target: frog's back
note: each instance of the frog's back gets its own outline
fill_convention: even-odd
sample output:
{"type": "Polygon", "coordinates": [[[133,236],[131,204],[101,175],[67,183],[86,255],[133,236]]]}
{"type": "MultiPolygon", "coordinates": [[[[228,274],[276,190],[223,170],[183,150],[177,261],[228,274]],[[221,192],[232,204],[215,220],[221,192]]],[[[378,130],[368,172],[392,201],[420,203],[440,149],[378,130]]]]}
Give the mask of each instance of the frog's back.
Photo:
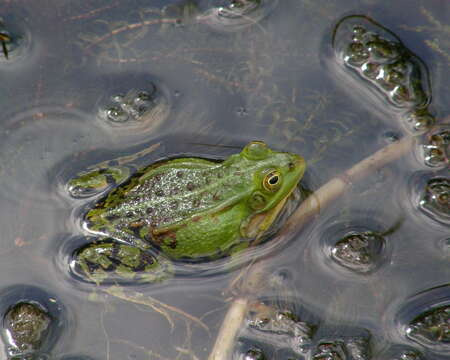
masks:
{"type": "Polygon", "coordinates": [[[86,218],[90,229],[116,238],[119,232],[122,239],[124,234],[132,234],[140,238],[148,236],[149,231],[158,232],[180,223],[199,214],[210,211],[215,208],[222,208],[234,201],[234,196],[242,195],[242,191],[252,180],[251,174],[245,174],[236,167],[232,161],[223,163],[194,158],[184,158],[171,160],[153,165],[140,171],[126,183],[120,186],[96,204],[94,208],[88,212],[86,218]],[[235,181],[238,174],[239,181],[235,181]]]}

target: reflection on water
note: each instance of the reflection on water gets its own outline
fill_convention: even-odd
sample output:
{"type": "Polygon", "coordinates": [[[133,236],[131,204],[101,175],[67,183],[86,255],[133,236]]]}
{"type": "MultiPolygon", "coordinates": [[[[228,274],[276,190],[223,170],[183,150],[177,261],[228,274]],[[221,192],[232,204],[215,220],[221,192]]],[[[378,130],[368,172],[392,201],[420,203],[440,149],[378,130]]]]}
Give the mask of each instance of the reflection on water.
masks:
{"type": "MultiPolygon", "coordinates": [[[[264,140],[272,148],[302,155],[308,166],[301,186],[312,191],[387,144],[406,136],[417,136],[417,142],[406,157],[370,174],[318,215],[282,247],[270,247],[267,243],[244,255],[246,261],[257,255],[272,265],[241,329],[232,355],[237,359],[447,359],[450,353],[448,337],[449,325],[449,243],[448,106],[450,49],[448,23],[450,4],[437,0],[401,0],[387,4],[380,0],[309,1],[223,0],[114,1],[96,0],[81,2],[51,0],[45,3],[18,0],[0,2],[0,63],[2,107],[0,114],[0,230],[1,314],[3,318],[12,305],[23,303],[40,304],[57,322],[41,357],[60,359],[207,359],[228,303],[235,292],[232,281],[242,269],[242,257],[215,263],[222,271],[202,269],[202,277],[191,271],[156,285],[132,284],[122,288],[84,283],[70,271],[70,259],[76,248],[89,242],[78,220],[86,200],[83,193],[72,198],[66,194],[68,180],[97,164],[117,170],[108,176],[124,178],[122,159],[142,161],[141,166],[170,157],[191,156],[224,159],[252,140],[264,140]]],[[[108,190],[113,181],[92,178],[89,196],[108,190]]]]}

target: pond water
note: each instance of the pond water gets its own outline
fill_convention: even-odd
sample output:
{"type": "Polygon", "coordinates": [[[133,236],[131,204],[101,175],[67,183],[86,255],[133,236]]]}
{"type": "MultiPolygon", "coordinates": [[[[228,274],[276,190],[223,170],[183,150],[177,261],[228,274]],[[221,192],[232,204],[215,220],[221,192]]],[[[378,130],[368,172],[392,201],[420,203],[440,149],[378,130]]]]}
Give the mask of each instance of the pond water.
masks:
{"type": "Polygon", "coordinates": [[[267,255],[264,251],[268,271],[265,287],[255,296],[265,309],[275,305],[283,314],[274,311],[282,330],[266,311],[265,324],[248,318],[237,339],[232,359],[445,359],[450,356],[450,229],[448,153],[449,151],[450,2],[444,0],[262,0],[246,1],[170,0],[0,1],[0,86],[3,101],[0,114],[0,304],[3,316],[7,308],[20,300],[39,302],[58,322],[51,335],[55,337],[43,351],[51,359],[207,359],[232,298],[230,283],[248,263],[241,259],[229,271],[222,271],[225,261],[211,263],[219,268],[200,275],[178,276],[158,284],[127,284],[116,297],[108,288],[81,280],[69,270],[70,255],[79,243],[86,243],[87,232],[80,226],[80,215],[90,200],[72,197],[67,192],[68,181],[77,174],[107,161],[136,163],[141,166],[166,158],[185,156],[221,159],[240,151],[250,140],[263,140],[272,148],[303,155],[308,166],[301,183],[310,193],[388,144],[394,144],[404,137],[416,136],[416,142],[402,157],[358,180],[279,248],[267,255]],[[379,36],[366,41],[377,61],[398,56],[406,62],[404,74],[414,89],[407,99],[395,87],[377,81],[382,71],[371,77],[363,60],[350,52],[350,44],[357,50],[359,39],[353,39],[349,31],[353,25],[379,36]],[[368,41],[391,40],[391,49],[368,41]],[[434,118],[437,124],[428,134],[434,118]],[[182,310],[200,321],[180,313],[182,310]]]}

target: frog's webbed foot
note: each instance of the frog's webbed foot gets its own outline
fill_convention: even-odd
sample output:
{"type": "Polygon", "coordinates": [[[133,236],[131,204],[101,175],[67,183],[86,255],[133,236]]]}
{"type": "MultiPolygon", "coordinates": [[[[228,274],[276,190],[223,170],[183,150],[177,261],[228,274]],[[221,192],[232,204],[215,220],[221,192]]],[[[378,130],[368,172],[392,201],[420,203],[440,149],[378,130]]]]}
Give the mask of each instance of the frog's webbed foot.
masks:
{"type": "Polygon", "coordinates": [[[170,277],[172,272],[170,266],[169,261],[165,260],[160,257],[156,257],[149,252],[145,251],[133,246],[119,243],[113,240],[103,240],[97,242],[91,243],[76,250],[72,262],[72,270],[86,281],[93,282],[97,284],[104,283],[111,283],[158,282],[170,277]]]}
{"type": "Polygon", "coordinates": [[[100,193],[122,182],[130,176],[130,169],[124,167],[118,166],[116,167],[103,167],[81,173],[76,177],[70,180],[68,184],[68,191],[71,196],[77,198],[83,198],[92,196],[100,193]]]}

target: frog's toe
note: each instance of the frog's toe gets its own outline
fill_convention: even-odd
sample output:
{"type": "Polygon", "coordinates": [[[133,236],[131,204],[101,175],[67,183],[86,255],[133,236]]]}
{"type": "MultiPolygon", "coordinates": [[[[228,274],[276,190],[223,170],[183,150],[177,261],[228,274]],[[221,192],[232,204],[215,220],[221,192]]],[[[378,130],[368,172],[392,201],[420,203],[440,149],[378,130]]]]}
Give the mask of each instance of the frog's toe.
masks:
{"type": "Polygon", "coordinates": [[[71,268],[73,272],[87,281],[96,283],[139,282],[156,282],[161,281],[170,276],[171,272],[170,264],[162,259],[157,258],[150,253],[129,245],[122,244],[112,241],[105,240],[86,245],[76,250],[74,254],[71,268]]]}
{"type": "Polygon", "coordinates": [[[84,198],[96,195],[104,191],[105,191],[119,183],[123,182],[129,175],[130,171],[124,167],[111,167],[107,168],[102,168],[82,173],[75,178],[71,179],[68,184],[68,191],[71,196],[75,198],[84,198]]]}

